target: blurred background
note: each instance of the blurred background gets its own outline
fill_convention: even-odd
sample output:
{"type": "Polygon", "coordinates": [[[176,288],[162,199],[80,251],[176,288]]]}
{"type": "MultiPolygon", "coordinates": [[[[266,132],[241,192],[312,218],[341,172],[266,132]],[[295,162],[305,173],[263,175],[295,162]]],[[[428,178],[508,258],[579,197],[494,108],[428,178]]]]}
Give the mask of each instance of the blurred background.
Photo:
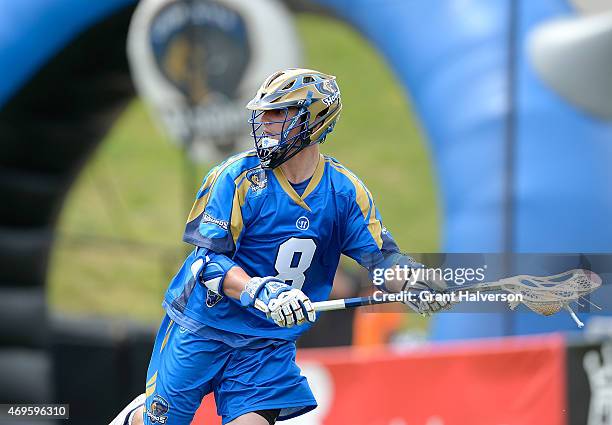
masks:
{"type": "MultiPolygon", "coordinates": [[[[482,263],[495,263],[501,275],[530,274],[549,275],[580,267],[598,272],[605,284],[592,298],[603,309],[583,308],[579,315],[587,325],[580,332],[564,313],[545,318],[526,311],[460,312],[424,319],[397,306],[326,313],[300,341],[299,361],[321,406],[292,424],[522,424],[612,425],[612,289],[607,283],[612,272],[612,191],[612,4],[604,0],[437,0],[435,7],[427,0],[159,0],[87,2],[80,0],[0,0],[0,295],[0,402],[70,402],[72,424],[107,424],[130,399],[142,392],[153,336],[163,312],[160,304],[166,287],[191,247],[181,241],[185,221],[201,180],[210,168],[233,152],[251,147],[245,105],[267,74],[289,66],[307,67],[336,75],[345,105],[337,127],[321,149],[349,167],[367,184],[390,231],[402,249],[425,261],[430,253],[470,253],[482,263]]],[[[368,294],[372,288],[366,272],[345,258],[336,276],[332,299],[368,294]]],[[[193,423],[218,423],[211,398],[207,398],[193,423]]]]}

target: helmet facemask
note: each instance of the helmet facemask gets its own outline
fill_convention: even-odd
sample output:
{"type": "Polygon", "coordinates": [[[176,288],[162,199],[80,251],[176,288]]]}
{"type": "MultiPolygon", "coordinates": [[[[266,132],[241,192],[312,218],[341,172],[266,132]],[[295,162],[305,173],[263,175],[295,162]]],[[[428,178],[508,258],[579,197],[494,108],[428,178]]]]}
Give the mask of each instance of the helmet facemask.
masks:
{"type": "Polygon", "coordinates": [[[267,168],[271,169],[275,168],[288,160],[310,144],[309,137],[310,132],[308,124],[310,117],[310,113],[307,108],[301,107],[294,116],[289,117],[289,108],[283,108],[284,114],[284,119],[279,121],[263,121],[264,110],[253,110],[251,118],[249,121],[252,127],[251,135],[254,138],[256,151],[261,163],[262,168],[267,168]],[[280,132],[271,133],[269,128],[265,127],[275,124],[281,124],[280,132]],[[295,134],[291,134],[295,129],[299,129],[295,134]]]}

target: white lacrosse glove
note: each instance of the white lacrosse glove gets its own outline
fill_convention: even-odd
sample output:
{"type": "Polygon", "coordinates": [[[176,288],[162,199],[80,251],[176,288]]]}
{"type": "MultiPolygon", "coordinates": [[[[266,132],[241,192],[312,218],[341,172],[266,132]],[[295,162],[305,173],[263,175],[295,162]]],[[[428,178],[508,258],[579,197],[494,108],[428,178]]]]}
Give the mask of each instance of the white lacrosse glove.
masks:
{"type": "Polygon", "coordinates": [[[287,285],[281,280],[275,277],[254,277],[249,280],[241,294],[240,301],[243,306],[251,306],[263,312],[276,323],[279,327],[291,327],[295,325],[300,325],[307,322],[314,323],[316,319],[316,315],[312,304],[308,297],[300,290],[287,285]]]}
{"type": "Polygon", "coordinates": [[[416,294],[414,301],[406,298],[405,304],[415,311],[425,316],[429,316],[434,313],[451,308],[457,302],[448,296],[441,296],[447,288],[446,281],[435,278],[430,280],[418,280],[414,281],[411,279],[407,280],[402,289],[403,292],[411,292],[416,294]],[[426,296],[420,294],[426,294],[426,296]],[[434,295],[438,295],[436,298],[434,295]]]}

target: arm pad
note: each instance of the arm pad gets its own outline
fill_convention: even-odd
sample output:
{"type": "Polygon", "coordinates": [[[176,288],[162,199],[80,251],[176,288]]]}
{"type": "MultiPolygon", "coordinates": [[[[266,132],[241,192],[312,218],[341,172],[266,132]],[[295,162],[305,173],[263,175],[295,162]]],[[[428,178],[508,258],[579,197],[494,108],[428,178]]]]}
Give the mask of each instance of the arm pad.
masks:
{"type": "Polygon", "coordinates": [[[191,266],[191,271],[195,279],[205,285],[208,289],[217,294],[223,295],[222,287],[223,281],[227,273],[232,267],[237,266],[233,260],[226,256],[204,248],[198,247],[196,254],[196,258],[191,266]]]}

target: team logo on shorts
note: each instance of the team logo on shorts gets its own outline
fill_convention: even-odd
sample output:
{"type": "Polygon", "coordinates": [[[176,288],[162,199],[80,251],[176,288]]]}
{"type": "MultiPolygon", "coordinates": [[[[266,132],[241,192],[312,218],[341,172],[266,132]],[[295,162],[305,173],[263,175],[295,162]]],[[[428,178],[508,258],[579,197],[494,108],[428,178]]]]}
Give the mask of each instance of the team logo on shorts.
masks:
{"type": "Polygon", "coordinates": [[[214,292],[207,288],[206,305],[208,307],[213,307],[221,300],[223,296],[214,292]]]}
{"type": "Polygon", "coordinates": [[[303,216],[300,216],[296,222],[296,225],[297,229],[304,231],[308,229],[309,227],[309,220],[307,217],[303,216]]]}
{"type": "Polygon", "coordinates": [[[151,421],[153,423],[165,424],[168,419],[166,415],[169,410],[169,404],[164,398],[159,395],[155,395],[152,402],[150,408],[146,411],[147,416],[151,421]]]}

